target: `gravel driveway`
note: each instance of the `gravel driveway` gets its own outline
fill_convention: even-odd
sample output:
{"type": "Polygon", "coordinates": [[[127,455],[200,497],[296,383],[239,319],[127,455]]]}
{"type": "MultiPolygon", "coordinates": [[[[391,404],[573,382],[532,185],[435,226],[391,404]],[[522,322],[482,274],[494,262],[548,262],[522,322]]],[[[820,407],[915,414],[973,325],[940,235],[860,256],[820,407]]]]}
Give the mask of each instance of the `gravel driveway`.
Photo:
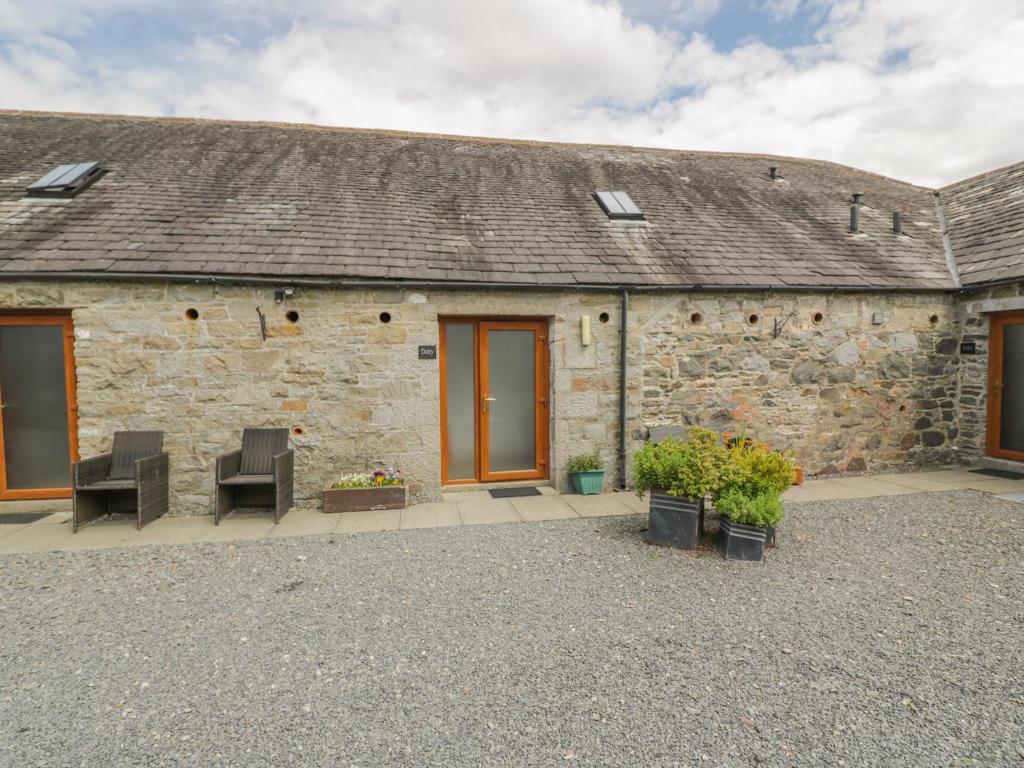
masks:
{"type": "Polygon", "coordinates": [[[11,556],[0,560],[0,766],[531,765],[678,765],[1017,766],[1024,755],[1024,508],[975,491],[790,505],[777,548],[763,564],[725,563],[714,552],[678,553],[643,545],[641,516],[216,544],[11,556]]]}

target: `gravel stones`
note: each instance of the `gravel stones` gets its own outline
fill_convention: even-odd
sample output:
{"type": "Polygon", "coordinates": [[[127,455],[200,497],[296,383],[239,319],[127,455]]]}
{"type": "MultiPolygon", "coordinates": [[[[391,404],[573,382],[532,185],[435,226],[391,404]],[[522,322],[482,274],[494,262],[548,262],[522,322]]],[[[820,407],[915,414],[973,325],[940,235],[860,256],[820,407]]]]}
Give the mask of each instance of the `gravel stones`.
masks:
{"type": "Polygon", "coordinates": [[[644,516],[131,549],[0,557],[0,765],[447,766],[513,765],[816,766],[842,759],[852,766],[1018,765],[1024,756],[1024,507],[969,491],[789,505],[778,543],[762,563],[727,563],[711,550],[675,553],[643,543],[644,516]]]}

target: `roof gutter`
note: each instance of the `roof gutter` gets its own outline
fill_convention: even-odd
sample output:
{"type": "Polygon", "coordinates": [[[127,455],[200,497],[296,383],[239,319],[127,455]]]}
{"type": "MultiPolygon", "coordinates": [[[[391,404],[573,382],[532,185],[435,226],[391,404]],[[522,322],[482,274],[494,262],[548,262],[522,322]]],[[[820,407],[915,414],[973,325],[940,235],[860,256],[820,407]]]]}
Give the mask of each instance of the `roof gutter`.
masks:
{"type": "Polygon", "coordinates": [[[495,282],[383,279],[365,280],[337,278],[311,278],[201,274],[193,273],[122,273],[62,271],[30,272],[0,271],[0,280],[70,280],[124,282],[165,282],[219,285],[284,286],[321,288],[440,290],[574,291],[578,292],[619,293],[625,289],[633,293],[721,292],[731,291],[787,293],[802,292],[875,293],[942,293],[956,291],[956,287],[846,286],[750,284],[746,285],[703,283],[636,285],[617,283],[600,284],[495,282]]]}

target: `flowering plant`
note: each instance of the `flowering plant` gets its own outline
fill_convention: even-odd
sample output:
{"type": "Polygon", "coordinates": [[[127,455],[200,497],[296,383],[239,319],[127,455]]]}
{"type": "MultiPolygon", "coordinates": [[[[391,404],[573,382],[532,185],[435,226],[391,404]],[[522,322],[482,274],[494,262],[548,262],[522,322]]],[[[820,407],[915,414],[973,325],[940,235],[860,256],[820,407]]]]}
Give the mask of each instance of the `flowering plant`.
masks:
{"type": "Polygon", "coordinates": [[[405,481],[402,471],[390,466],[373,472],[357,473],[343,476],[336,481],[331,487],[335,489],[362,488],[403,486],[405,481]]]}

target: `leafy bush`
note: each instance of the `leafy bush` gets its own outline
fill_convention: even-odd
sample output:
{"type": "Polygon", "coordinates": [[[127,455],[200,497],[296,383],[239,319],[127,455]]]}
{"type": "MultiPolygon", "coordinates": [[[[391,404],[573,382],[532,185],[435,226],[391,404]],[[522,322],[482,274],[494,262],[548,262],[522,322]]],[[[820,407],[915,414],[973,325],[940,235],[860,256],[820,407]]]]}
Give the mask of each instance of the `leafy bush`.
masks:
{"type": "Polygon", "coordinates": [[[404,476],[401,470],[392,467],[388,467],[370,472],[350,474],[340,478],[330,487],[334,489],[365,488],[387,486],[391,487],[404,485],[404,476]]]}
{"type": "Polygon", "coordinates": [[[649,442],[634,455],[634,481],[637,494],[642,497],[649,489],[665,489],[671,495],[702,498],[719,488],[721,468],[725,460],[726,450],[720,443],[719,435],[711,430],[694,427],[689,431],[687,439],[667,438],[657,444],[649,442]]]}
{"type": "Polygon", "coordinates": [[[766,444],[751,441],[735,443],[726,450],[726,456],[721,474],[721,482],[716,496],[728,489],[737,489],[748,498],[754,498],[769,492],[779,495],[791,485],[795,478],[795,466],[790,454],[771,450],[766,444]]]}
{"type": "Polygon", "coordinates": [[[782,519],[784,514],[780,494],[773,491],[766,491],[752,497],[746,495],[738,488],[731,487],[719,492],[713,506],[719,514],[735,523],[755,526],[762,528],[774,528],[782,519]]]}
{"type": "Polygon", "coordinates": [[[604,469],[604,461],[596,450],[593,453],[570,456],[568,461],[570,473],[599,471],[604,469]]]}

